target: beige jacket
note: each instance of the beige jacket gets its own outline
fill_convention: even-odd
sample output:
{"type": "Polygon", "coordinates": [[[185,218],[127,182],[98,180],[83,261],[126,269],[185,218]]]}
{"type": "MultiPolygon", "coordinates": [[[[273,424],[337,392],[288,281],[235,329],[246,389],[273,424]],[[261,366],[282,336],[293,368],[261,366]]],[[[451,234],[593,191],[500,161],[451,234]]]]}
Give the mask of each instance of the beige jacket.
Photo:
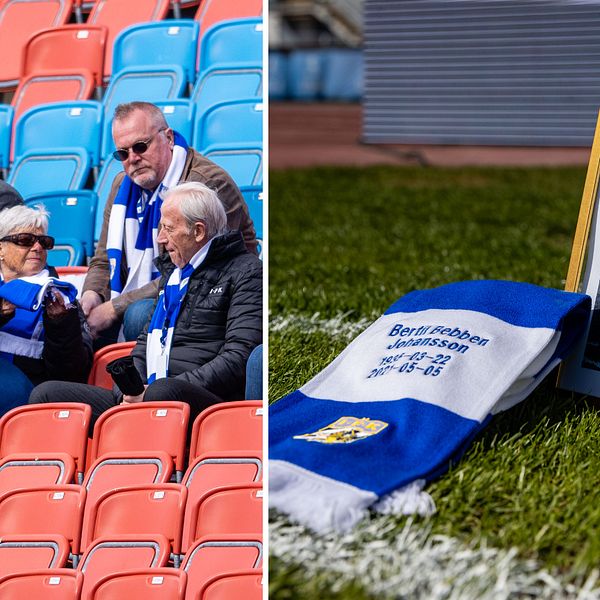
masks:
{"type": "MultiPolygon", "coordinates": [[[[246,204],[238,188],[229,175],[220,167],[190,147],[179,183],[193,181],[204,183],[217,193],[226,210],[229,230],[241,230],[246,247],[251,252],[257,255],[257,243],[255,230],[246,204]]],[[[89,264],[89,268],[82,291],[92,290],[96,292],[106,301],[110,300],[110,269],[106,249],[107,233],[110,214],[116,194],[125,174],[121,172],[115,178],[105,208],[102,229],[95,253],[89,264]]],[[[118,317],[122,317],[128,306],[135,301],[146,298],[155,298],[158,293],[159,278],[136,290],[122,294],[112,301],[118,317]]],[[[121,266],[121,277],[124,284],[127,277],[127,264],[124,254],[121,266]]]]}

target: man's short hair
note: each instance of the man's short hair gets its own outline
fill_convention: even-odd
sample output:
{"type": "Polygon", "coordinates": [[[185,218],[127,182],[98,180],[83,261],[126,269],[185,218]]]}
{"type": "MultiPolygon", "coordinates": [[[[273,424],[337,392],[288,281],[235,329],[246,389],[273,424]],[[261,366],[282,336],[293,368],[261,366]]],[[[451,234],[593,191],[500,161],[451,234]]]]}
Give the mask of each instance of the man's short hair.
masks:
{"type": "Polygon", "coordinates": [[[227,217],[224,208],[215,191],[204,184],[199,182],[186,182],[173,187],[163,194],[163,201],[175,195],[178,201],[178,206],[184,219],[188,224],[191,232],[194,223],[200,221],[205,224],[207,239],[227,233],[227,217]]]}
{"type": "Polygon", "coordinates": [[[153,104],[148,102],[138,101],[131,101],[133,102],[121,103],[115,109],[113,117],[113,122],[122,120],[128,117],[135,111],[142,111],[150,117],[157,128],[167,128],[169,127],[164,115],[160,108],[153,104]]]}

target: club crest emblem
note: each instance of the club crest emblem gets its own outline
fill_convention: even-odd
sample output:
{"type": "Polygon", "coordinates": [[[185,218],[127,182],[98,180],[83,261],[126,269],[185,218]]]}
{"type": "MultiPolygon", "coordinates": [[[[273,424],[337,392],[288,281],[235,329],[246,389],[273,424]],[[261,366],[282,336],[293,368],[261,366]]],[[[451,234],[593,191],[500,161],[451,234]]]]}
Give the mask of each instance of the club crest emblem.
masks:
{"type": "Polygon", "coordinates": [[[387,427],[388,423],[376,420],[372,420],[366,417],[362,418],[344,416],[332,423],[312,433],[308,433],[294,436],[293,439],[297,439],[312,442],[318,442],[326,444],[351,443],[379,433],[387,427]]]}

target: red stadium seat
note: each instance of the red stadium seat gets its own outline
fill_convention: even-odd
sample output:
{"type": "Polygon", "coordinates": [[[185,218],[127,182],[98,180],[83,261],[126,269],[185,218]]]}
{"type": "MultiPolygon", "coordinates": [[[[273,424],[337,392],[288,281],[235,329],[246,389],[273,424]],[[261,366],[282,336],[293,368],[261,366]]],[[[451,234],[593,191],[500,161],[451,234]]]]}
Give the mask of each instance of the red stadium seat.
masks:
{"type": "Polygon", "coordinates": [[[96,0],[86,22],[87,25],[104,25],[108,30],[108,34],[104,64],[104,77],[107,81],[112,72],[112,53],[114,41],[117,34],[127,27],[141,22],[161,20],[166,19],[170,6],[170,0],[137,0],[133,3],[129,0],[96,0]]]}
{"type": "Polygon", "coordinates": [[[49,536],[17,534],[18,535],[4,535],[0,540],[0,578],[13,574],[36,569],[61,568],[66,566],[69,556],[69,542],[61,535],[49,536]]]}
{"type": "Polygon", "coordinates": [[[0,597],[4,600],[38,599],[49,600],[72,600],[79,599],[83,581],[83,577],[80,572],[70,569],[46,569],[44,570],[35,570],[0,578],[0,597]]]}
{"type": "Polygon", "coordinates": [[[24,48],[22,73],[23,77],[36,73],[46,71],[87,69],[93,74],[96,86],[101,88],[103,80],[105,48],[108,31],[106,27],[102,26],[76,25],[71,24],[39,31],[28,40],[24,48]]]}
{"type": "Polygon", "coordinates": [[[165,567],[168,563],[170,552],[169,541],[162,535],[145,536],[141,535],[133,536],[122,535],[115,538],[101,538],[97,540],[87,549],[77,567],[84,575],[84,582],[81,596],[85,598],[98,581],[109,574],[125,570],[165,567]]]}
{"type": "Polygon", "coordinates": [[[68,22],[72,11],[72,0],[31,0],[27,2],[20,0],[1,0],[0,5],[0,55],[2,59],[0,63],[0,87],[9,88],[15,88],[22,75],[22,51],[30,37],[39,30],[60,26],[68,22]]]}
{"type": "Polygon", "coordinates": [[[113,381],[106,369],[106,365],[113,360],[122,357],[130,355],[132,350],[135,345],[135,341],[129,342],[119,342],[105,346],[95,352],[92,367],[88,379],[88,384],[105,388],[111,390],[113,386],[113,381]]]}
{"type": "Polygon", "coordinates": [[[187,573],[187,579],[186,598],[195,598],[209,580],[219,575],[241,570],[260,569],[262,564],[263,553],[262,536],[224,535],[218,538],[214,537],[204,538],[197,541],[188,551],[181,568],[187,573]]]}
{"type": "Polygon", "coordinates": [[[213,25],[222,21],[227,20],[251,17],[260,17],[262,14],[262,0],[246,0],[243,2],[234,2],[230,0],[203,0],[194,17],[194,19],[200,22],[200,36],[201,38],[205,31],[213,25]]]}
{"type": "Polygon", "coordinates": [[[197,600],[230,600],[236,598],[247,600],[262,600],[262,574],[254,570],[249,570],[220,575],[207,582],[196,597],[197,600]]]}
{"type": "Polygon", "coordinates": [[[80,485],[58,485],[27,489],[17,489],[0,496],[0,536],[25,534],[30,535],[52,536],[57,534],[65,537],[70,542],[72,554],[78,554],[80,545],[81,522],[85,500],[85,491],[80,485]]]}
{"type": "Polygon", "coordinates": [[[178,569],[160,568],[115,573],[104,578],[95,585],[89,596],[89,600],[113,600],[117,599],[138,600],[184,600],[186,581],[186,573],[178,569]]]}
{"type": "Polygon", "coordinates": [[[132,404],[122,404],[109,409],[100,416],[95,425],[90,460],[93,461],[107,452],[118,452],[160,450],[165,451],[173,458],[179,481],[182,477],[185,459],[186,439],[190,408],[186,402],[163,402],[157,401],[132,404]]]}
{"type": "Polygon", "coordinates": [[[194,420],[190,446],[189,461],[191,462],[200,455],[223,451],[241,451],[245,450],[262,451],[262,425],[263,405],[262,401],[237,401],[216,404],[206,409],[194,420]]]}
{"type": "Polygon", "coordinates": [[[63,452],[70,455],[75,461],[78,474],[82,481],[85,464],[87,438],[91,414],[91,406],[81,403],[50,403],[15,407],[0,418],[0,457],[18,453],[48,453],[63,452]]]}
{"type": "Polygon", "coordinates": [[[0,459],[0,494],[16,489],[21,488],[47,486],[58,484],[67,484],[72,483],[75,473],[75,461],[71,456],[65,453],[38,453],[34,454],[12,454],[0,459]]]}
{"type": "Polygon", "coordinates": [[[102,537],[117,537],[121,535],[142,535],[162,534],[169,540],[172,550],[176,555],[180,554],[183,512],[187,496],[186,488],[179,484],[150,484],[143,486],[129,486],[107,491],[94,502],[86,506],[86,513],[89,512],[89,527],[81,545],[84,550],[95,540],[102,537]]]}

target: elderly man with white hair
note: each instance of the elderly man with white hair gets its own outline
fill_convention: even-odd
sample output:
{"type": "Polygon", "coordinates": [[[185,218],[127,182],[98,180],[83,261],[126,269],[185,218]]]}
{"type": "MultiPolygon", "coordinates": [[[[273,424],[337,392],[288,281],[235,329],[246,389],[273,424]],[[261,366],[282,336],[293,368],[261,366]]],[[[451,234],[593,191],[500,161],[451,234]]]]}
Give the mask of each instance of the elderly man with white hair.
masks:
{"type": "Polygon", "coordinates": [[[227,231],[227,221],[224,209],[215,192],[200,182],[189,182],[172,187],[165,195],[161,210],[161,224],[159,240],[167,252],[155,261],[161,273],[160,291],[152,318],[132,351],[133,362],[143,384],[143,392],[134,395],[124,394],[87,385],[61,382],[46,382],[33,390],[29,403],[61,401],[86,402],[92,406],[93,422],[104,411],[117,404],[157,400],[175,400],[190,403],[192,418],[213,403],[244,398],[245,372],[247,359],[251,352],[262,340],[262,262],[247,250],[240,231],[227,231]]]}

